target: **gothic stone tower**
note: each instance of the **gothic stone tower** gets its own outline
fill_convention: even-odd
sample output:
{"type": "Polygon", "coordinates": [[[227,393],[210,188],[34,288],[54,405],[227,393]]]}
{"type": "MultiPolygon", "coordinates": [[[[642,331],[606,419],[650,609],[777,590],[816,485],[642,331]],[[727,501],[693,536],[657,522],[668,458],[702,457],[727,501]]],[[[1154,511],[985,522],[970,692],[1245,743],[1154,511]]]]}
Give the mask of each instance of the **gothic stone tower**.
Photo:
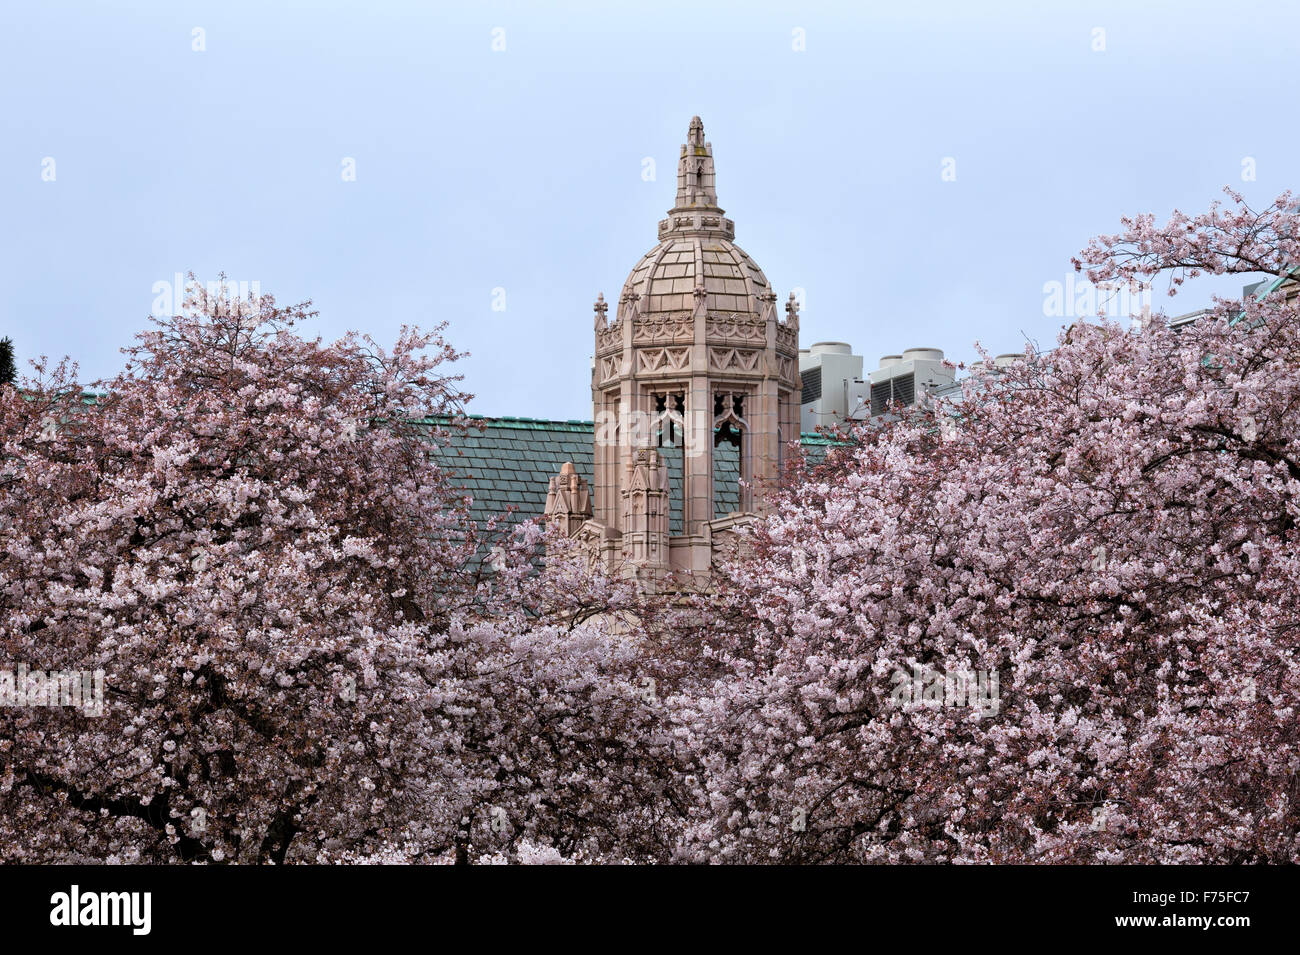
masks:
{"type": "MultiPolygon", "coordinates": [[[[595,356],[592,380],[594,420],[594,513],[573,530],[576,515],[549,505],[546,513],[590,547],[593,558],[652,583],[671,571],[707,577],[717,538],[762,508],[762,488],[778,478],[788,444],[799,437],[798,309],[792,292],[782,320],[769,281],[754,261],[734,241],[734,223],[718,205],[713,154],[698,116],[693,118],[678,161],[676,203],[658,226],[659,243],[635,264],[620,294],[612,322],[602,294],[595,303],[595,356]],[[738,466],[741,490],[725,511],[716,496],[715,478],[723,456],[738,466]]],[[[582,479],[570,471],[550,482],[557,502],[573,498],[582,479]]]]}

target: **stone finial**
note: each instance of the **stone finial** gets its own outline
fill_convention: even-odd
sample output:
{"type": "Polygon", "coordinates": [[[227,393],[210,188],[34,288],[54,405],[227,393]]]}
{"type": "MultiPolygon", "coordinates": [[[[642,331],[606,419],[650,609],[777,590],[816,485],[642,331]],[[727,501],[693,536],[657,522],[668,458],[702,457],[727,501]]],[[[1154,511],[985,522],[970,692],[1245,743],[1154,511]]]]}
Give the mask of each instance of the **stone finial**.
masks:
{"type": "Polygon", "coordinates": [[[688,145],[696,146],[700,146],[704,145],[704,136],[702,120],[698,115],[692,117],[688,130],[688,145]]]}
{"type": "Polygon", "coordinates": [[[710,144],[705,140],[702,122],[696,115],[691,121],[688,131],[687,141],[681,148],[681,157],[679,161],[676,203],[670,214],[691,211],[708,210],[720,213],[716,193],[714,163],[710,144]]]}
{"type": "Polygon", "coordinates": [[[595,322],[595,326],[598,330],[607,327],[607,316],[608,304],[604,301],[603,293],[599,293],[594,304],[595,322]]]}
{"type": "Polygon", "coordinates": [[[791,291],[785,307],[787,315],[787,323],[793,325],[797,325],[799,318],[799,304],[797,300],[795,292],[791,291]]]}
{"type": "Polygon", "coordinates": [[[696,281],[692,292],[696,310],[698,313],[706,308],[708,293],[703,274],[696,277],[696,281]]]}
{"type": "Polygon", "coordinates": [[[625,485],[645,490],[659,491],[667,489],[666,464],[658,449],[653,447],[641,447],[634,450],[626,463],[628,478],[625,485]]]}
{"type": "Polygon", "coordinates": [[[641,297],[639,293],[632,291],[628,291],[625,287],[624,294],[620,297],[617,315],[618,320],[635,316],[641,311],[640,303],[641,297]]]}
{"type": "Polygon", "coordinates": [[[559,474],[550,478],[544,513],[549,521],[558,526],[564,535],[572,537],[592,515],[590,491],[588,484],[576,471],[574,464],[570,461],[564,463],[559,474]]]}

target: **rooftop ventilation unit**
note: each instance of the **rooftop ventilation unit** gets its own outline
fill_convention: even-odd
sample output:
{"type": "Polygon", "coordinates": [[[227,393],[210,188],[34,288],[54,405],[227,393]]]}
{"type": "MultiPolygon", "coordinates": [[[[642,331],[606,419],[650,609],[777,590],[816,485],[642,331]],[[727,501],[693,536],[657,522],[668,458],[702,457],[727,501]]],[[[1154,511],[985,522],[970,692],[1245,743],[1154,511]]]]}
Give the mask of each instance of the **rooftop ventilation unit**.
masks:
{"type": "Polygon", "coordinates": [[[915,377],[914,372],[879,381],[874,381],[871,385],[871,415],[883,414],[897,403],[908,406],[915,401],[915,377]]]}
{"type": "Polygon", "coordinates": [[[801,397],[801,405],[806,405],[818,401],[822,395],[822,368],[818,366],[801,371],[802,390],[801,397]]]}
{"type": "Polygon", "coordinates": [[[801,431],[810,432],[820,427],[838,425],[850,415],[849,392],[851,384],[862,377],[863,366],[861,356],[854,355],[850,345],[843,342],[817,342],[799,353],[799,372],[802,383],[801,406],[801,431]]]}
{"type": "Polygon", "coordinates": [[[951,384],[955,379],[955,371],[944,364],[944,352],[936,348],[917,347],[905,350],[901,355],[895,354],[883,356],[877,369],[869,374],[868,380],[855,383],[854,394],[858,405],[864,412],[868,406],[872,416],[886,413],[896,405],[909,406],[916,404],[927,391],[951,384]]]}

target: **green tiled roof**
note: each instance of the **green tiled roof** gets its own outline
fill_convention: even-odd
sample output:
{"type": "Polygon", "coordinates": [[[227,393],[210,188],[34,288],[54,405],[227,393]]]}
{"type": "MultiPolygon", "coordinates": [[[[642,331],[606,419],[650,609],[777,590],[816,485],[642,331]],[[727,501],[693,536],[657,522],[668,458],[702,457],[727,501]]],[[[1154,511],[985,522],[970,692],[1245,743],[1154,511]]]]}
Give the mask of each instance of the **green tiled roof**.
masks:
{"type": "MultiPolygon", "coordinates": [[[[479,521],[505,514],[511,506],[517,509],[512,521],[541,515],[544,510],[550,476],[557,475],[565,462],[572,462],[579,476],[593,484],[593,423],[589,421],[551,421],[526,418],[469,416],[470,426],[465,432],[453,428],[435,454],[438,461],[452,472],[455,481],[473,497],[472,517],[479,521]]],[[[715,516],[722,517],[739,507],[739,451],[724,441],[714,453],[715,516]]],[[[672,496],[681,498],[681,450],[676,448],[665,448],[672,496]]],[[[800,440],[811,458],[819,459],[833,442],[816,434],[804,434],[800,440]]],[[[673,511],[670,533],[680,533],[680,514],[673,511]]]]}
{"type": "Polygon", "coordinates": [[[565,462],[572,461],[579,474],[588,481],[592,480],[593,425],[589,422],[571,421],[545,421],[517,418],[486,418],[470,415],[470,427],[463,432],[453,428],[436,453],[436,459],[453,473],[453,479],[473,497],[472,517],[480,521],[503,515],[512,506],[518,509],[515,520],[543,514],[550,476],[557,475],[565,462]]]}

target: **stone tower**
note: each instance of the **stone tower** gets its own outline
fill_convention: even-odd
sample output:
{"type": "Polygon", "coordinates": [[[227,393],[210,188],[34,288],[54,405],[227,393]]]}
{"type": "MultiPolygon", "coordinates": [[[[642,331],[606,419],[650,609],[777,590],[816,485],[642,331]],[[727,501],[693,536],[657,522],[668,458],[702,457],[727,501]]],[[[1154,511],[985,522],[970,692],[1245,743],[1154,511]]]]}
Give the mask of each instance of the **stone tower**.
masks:
{"type": "MultiPolygon", "coordinates": [[[[798,309],[792,293],[781,317],[771,285],[757,264],[734,242],[734,225],[718,204],[714,159],[699,117],[693,117],[678,162],[675,204],[658,226],[659,243],[636,263],[623,287],[612,322],[602,294],[595,303],[595,354],[592,382],[594,430],[594,510],[571,535],[585,539],[594,559],[651,582],[671,571],[707,577],[718,538],[762,507],[762,488],[778,478],[788,444],[799,438],[798,309]],[[724,463],[741,481],[733,499],[723,501],[716,496],[724,463]]],[[[548,504],[547,513],[565,528],[573,528],[574,516],[548,504]]],[[[571,472],[564,480],[577,491],[571,472]]]]}

